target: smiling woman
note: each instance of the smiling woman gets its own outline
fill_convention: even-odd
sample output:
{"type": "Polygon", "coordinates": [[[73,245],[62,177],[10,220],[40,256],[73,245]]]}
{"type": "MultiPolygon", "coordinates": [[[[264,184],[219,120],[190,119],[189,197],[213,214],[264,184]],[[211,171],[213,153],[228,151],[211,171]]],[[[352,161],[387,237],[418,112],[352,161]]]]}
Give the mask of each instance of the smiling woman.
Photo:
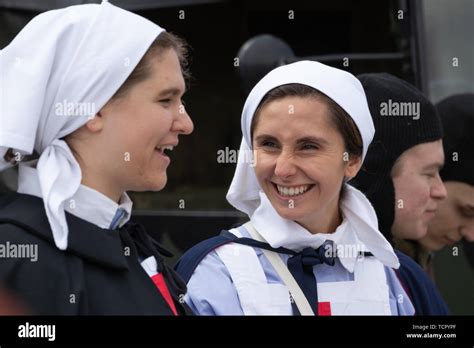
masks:
{"type": "Polygon", "coordinates": [[[277,68],[265,76],[250,92],[242,113],[242,140],[240,154],[253,150],[255,158],[254,166],[242,161],[238,165],[226,198],[232,205],[249,216],[250,221],[219,236],[203,242],[188,251],[178,263],[177,270],[188,283],[188,293],[184,298],[196,313],[208,315],[255,315],[259,314],[306,315],[412,315],[418,307],[421,314],[447,312],[429,279],[404,254],[397,254],[379,231],[373,207],[364,195],[345,182],[358,173],[374,133],[374,129],[363,87],[352,74],[315,62],[304,61],[277,68]],[[419,306],[429,298],[440,306],[419,306]],[[407,291],[418,296],[409,299],[407,291]],[[410,283],[405,291],[404,282],[410,283]]]}
{"type": "Polygon", "coordinates": [[[311,87],[300,84],[290,84],[275,88],[266,94],[256,111],[252,121],[251,130],[253,141],[253,147],[256,151],[257,160],[256,175],[260,185],[281,216],[298,222],[313,233],[335,230],[341,220],[339,209],[335,209],[347,190],[344,183],[356,174],[360,166],[363,147],[361,135],[352,119],[340,106],[327,96],[311,87]],[[291,197],[292,204],[287,203],[291,197]],[[320,205],[314,205],[317,200],[320,205]]]}
{"type": "MultiPolygon", "coordinates": [[[[119,201],[121,194],[126,191],[159,191],[166,185],[166,170],[171,160],[165,153],[165,149],[171,150],[178,145],[178,137],[182,134],[191,134],[194,125],[180,102],[185,90],[185,82],[181,72],[179,54],[170,46],[159,51],[153,50],[154,58],[144,57],[136,69],[140,73],[131,73],[132,78],[126,81],[115,95],[95,116],[82,127],[65,138],[66,142],[74,151],[82,169],[82,183],[104,194],[115,201],[119,201]],[[107,151],[97,152],[97,148],[107,148],[107,151]],[[143,75],[146,68],[148,75],[143,75]],[[100,176],[95,174],[101,172],[100,176]]],[[[159,45],[160,37],[155,42],[159,45]]]]}
{"type": "Polygon", "coordinates": [[[19,257],[10,257],[0,263],[0,283],[17,295],[34,314],[63,315],[109,315],[113,314],[144,315],[177,315],[189,313],[189,308],[179,300],[187,289],[174,271],[165,264],[162,255],[170,255],[146,234],[142,226],[130,221],[132,203],[126,191],[160,191],[166,184],[170,159],[164,152],[177,147],[179,136],[191,133],[194,125],[180,102],[185,91],[186,51],[183,41],[146,19],[105,2],[101,4],[79,5],[44,13],[34,18],[0,54],[0,63],[5,72],[0,80],[3,97],[0,112],[0,169],[19,163],[18,192],[2,196],[0,200],[0,245],[32,244],[38,246],[38,258],[33,263],[19,257]],[[21,155],[39,153],[39,160],[21,162],[21,155]],[[58,103],[66,105],[67,113],[55,107],[58,103]],[[77,106],[92,105],[88,112],[77,106]]]}

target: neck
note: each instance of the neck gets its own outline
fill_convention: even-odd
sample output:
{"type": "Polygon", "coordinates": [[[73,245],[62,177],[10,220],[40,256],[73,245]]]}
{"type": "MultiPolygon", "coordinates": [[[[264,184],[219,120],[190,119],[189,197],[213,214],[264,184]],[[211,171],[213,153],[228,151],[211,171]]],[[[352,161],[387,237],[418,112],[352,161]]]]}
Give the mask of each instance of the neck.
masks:
{"type": "Polygon", "coordinates": [[[81,184],[86,186],[97,191],[106,196],[118,204],[120,204],[120,199],[122,195],[123,194],[105,185],[101,185],[96,182],[90,181],[84,178],[81,182],[81,184]]]}
{"type": "Polygon", "coordinates": [[[329,207],[316,216],[306,220],[295,221],[307,230],[312,234],[323,233],[333,233],[342,222],[342,218],[337,199],[336,203],[338,204],[334,207],[329,207]]]}
{"type": "Polygon", "coordinates": [[[121,189],[111,177],[108,172],[101,167],[101,163],[94,152],[89,149],[98,147],[98,145],[86,147],[83,145],[82,140],[79,140],[74,137],[69,137],[66,141],[80,167],[82,176],[81,184],[86,186],[99,192],[116,202],[120,205],[120,199],[124,190],[121,189]]]}
{"type": "Polygon", "coordinates": [[[80,164],[82,176],[81,184],[86,186],[99,192],[106,196],[115,202],[119,204],[123,191],[113,185],[113,181],[106,179],[104,175],[93,171],[92,169],[80,164]]]}

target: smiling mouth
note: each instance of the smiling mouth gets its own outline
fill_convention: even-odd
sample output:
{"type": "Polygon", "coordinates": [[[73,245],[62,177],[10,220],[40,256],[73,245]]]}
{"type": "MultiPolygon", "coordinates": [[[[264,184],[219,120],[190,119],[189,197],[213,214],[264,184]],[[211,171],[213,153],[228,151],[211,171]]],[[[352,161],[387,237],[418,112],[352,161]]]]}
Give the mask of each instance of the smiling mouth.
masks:
{"type": "Polygon", "coordinates": [[[278,195],[283,198],[293,198],[302,196],[312,189],[315,185],[313,184],[295,185],[291,186],[279,185],[272,182],[271,183],[272,185],[275,189],[278,195]]]}
{"type": "Polygon", "coordinates": [[[158,147],[158,146],[154,149],[157,151],[161,154],[166,156],[167,154],[168,156],[169,152],[173,151],[174,147],[173,145],[164,145],[166,146],[158,147]]]}
{"type": "Polygon", "coordinates": [[[177,146],[177,142],[176,144],[172,144],[160,146],[155,147],[155,150],[161,158],[169,162],[171,161],[169,154],[172,150],[173,152],[174,147],[177,146]]]}

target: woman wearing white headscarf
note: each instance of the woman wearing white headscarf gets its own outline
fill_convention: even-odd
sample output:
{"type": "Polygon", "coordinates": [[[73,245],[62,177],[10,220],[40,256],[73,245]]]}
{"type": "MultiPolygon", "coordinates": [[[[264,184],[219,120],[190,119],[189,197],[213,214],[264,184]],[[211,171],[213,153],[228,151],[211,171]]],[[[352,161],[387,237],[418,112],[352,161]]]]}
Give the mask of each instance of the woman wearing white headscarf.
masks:
{"type": "Polygon", "coordinates": [[[36,314],[153,314],[176,315],[190,311],[179,301],[186,288],[173,271],[164,264],[161,255],[168,253],[148,236],[141,226],[130,222],[132,203],[125,191],[161,190],[166,183],[166,171],[171,159],[163,152],[177,145],[179,135],[192,133],[193,124],[181,105],[185,84],[181,67],[185,57],[185,48],[182,41],[149,20],[104,2],[100,4],[79,5],[44,13],[34,18],[0,54],[0,169],[19,165],[18,192],[0,197],[0,284],[13,291],[36,314]],[[23,155],[39,154],[37,160],[25,162],[23,155]]]}
{"type": "MultiPolygon", "coordinates": [[[[374,128],[363,89],[358,80],[351,74],[316,62],[303,61],[275,69],[265,76],[251,91],[244,106],[242,116],[242,140],[237,168],[226,199],[235,207],[249,216],[249,222],[195,246],[184,255],[177,266],[177,270],[188,283],[188,292],[184,299],[196,313],[207,315],[247,315],[270,314],[293,315],[412,315],[414,311],[413,303],[398,276],[399,260],[389,243],[378,230],[377,218],[373,208],[364,195],[346,182],[358,173],[374,133],[374,128]]],[[[431,287],[431,283],[425,283],[421,270],[417,269],[400,277],[421,278],[417,285],[431,287]]]]}

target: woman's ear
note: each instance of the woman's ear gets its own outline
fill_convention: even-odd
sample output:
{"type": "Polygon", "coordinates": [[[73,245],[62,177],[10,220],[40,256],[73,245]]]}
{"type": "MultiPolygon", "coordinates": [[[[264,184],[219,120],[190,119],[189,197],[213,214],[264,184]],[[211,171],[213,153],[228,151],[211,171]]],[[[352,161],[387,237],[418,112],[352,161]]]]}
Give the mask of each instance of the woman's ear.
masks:
{"type": "Polygon", "coordinates": [[[102,110],[101,110],[91,119],[85,124],[86,129],[91,132],[95,133],[100,131],[103,129],[104,123],[104,119],[102,114],[102,110]]]}
{"type": "Polygon", "coordinates": [[[344,176],[349,180],[356,176],[360,169],[362,165],[362,160],[361,156],[351,156],[346,153],[344,154],[349,156],[348,161],[345,161],[345,165],[344,176]]]}

